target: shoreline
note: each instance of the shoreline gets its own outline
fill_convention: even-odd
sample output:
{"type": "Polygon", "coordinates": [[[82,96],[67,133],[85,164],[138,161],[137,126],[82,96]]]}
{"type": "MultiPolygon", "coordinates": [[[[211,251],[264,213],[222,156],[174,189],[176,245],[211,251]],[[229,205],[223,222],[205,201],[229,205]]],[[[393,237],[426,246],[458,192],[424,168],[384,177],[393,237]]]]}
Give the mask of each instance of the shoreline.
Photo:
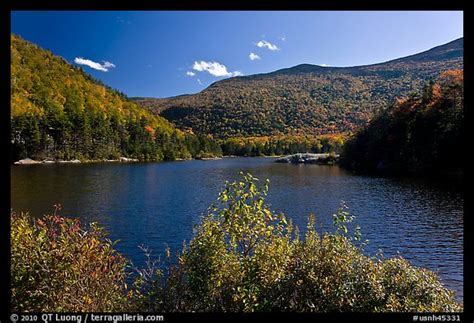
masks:
{"type": "Polygon", "coordinates": [[[27,158],[16,161],[10,164],[13,165],[38,165],[61,164],[78,164],[101,163],[154,163],[158,162],[181,161],[187,161],[194,160],[209,161],[226,159],[231,158],[276,158],[283,157],[279,155],[271,156],[246,156],[226,155],[224,156],[209,157],[199,158],[185,159],[167,160],[145,161],[141,161],[137,159],[122,157],[119,159],[111,159],[89,160],[81,160],[77,159],[71,160],[54,160],[48,159],[40,161],[27,158]]]}
{"type": "Polygon", "coordinates": [[[57,164],[76,164],[99,163],[120,163],[141,162],[137,159],[122,157],[118,158],[120,159],[113,159],[91,160],[81,160],[77,159],[69,160],[52,160],[48,159],[40,161],[35,160],[28,158],[22,159],[13,163],[13,165],[34,165],[57,164]]]}

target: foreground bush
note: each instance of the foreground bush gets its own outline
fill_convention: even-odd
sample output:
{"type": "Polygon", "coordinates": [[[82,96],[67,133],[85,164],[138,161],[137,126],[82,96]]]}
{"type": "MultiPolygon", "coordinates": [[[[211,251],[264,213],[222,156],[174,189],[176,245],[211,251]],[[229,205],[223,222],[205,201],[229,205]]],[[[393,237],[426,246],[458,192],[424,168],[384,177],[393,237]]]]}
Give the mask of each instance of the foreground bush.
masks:
{"type": "Polygon", "coordinates": [[[357,231],[351,236],[345,224],[353,219],[342,206],[334,217],[336,233],[319,235],[314,228],[314,218],[310,218],[304,239],[300,239],[298,230],[288,223],[283,215],[274,214],[264,202],[268,189],[268,181],[259,186],[258,179],[246,174],[241,182],[227,183],[218,200],[219,206],[211,208],[209,214],[203,218],[191,242],[179,256],[179,262],[164,275],[160,273],[153,279],[148,278],[148,285],[141,282],[148,294],[142,295],[148,310],[175,311],[242,311],[246,312],[265,311],[329,312],[335,311],[382,312],[404,312],[408,311],[449,312],[463,310],[455,301],[453,292],[445,289],[435,274],[425,269],[415,268],[402,258],[384,260],[380,257],[366,257],[355,243],[360,237],[357,231]]]}
{"type": "Polygon", "coordinates": [[[91,224],[86,230],[82,229],[78,220],[61,217],[55,213],[33,221],[28,214],[11,213],[11,280],[12,310],[19,311],[53,312],[106,311],[121,310],[126,301],[125,292],[125,272],[126,260],[113,249],[113,245],[102,229],[95,224],[91,224]]]}
{"type": "Polygon", "coordinates": [[[31,223],[26,215],[12,214],[12,289],[14,310],[73,311],[102,311],[125,310],[167,312],[244,312],[268,311],[325,312],[346,311],[369,312],[461,312],[463,307],[455,302],[454,293],[444,288],[437,276],[428,270],[414,267],[400,257],[385,260],[381,256],[369,257],[363,254],[358,229],[351,234],[346,225],[353,220],[343,204],[334,217],[335,233],[318,234],[314,228],[314,216],[310,218],[304,237],[300,238],[299,232],[283,215],[272,212],[265,203],[269,181],[259,184],[258,179],[247,173],[240,182],[226,183],[225,189],[219,194],[217,205],[212,207],[196,229],[194,237],[174,261],[167,250],[167,270],[161,270],[146,250],[148,259],[146,268],[136,270],[136,280],[127,290],[124,285],[126,261],[112,249],[112,244],[94,224],[88,232],[81,230],[77,221],[53,216],[31,223]]]}

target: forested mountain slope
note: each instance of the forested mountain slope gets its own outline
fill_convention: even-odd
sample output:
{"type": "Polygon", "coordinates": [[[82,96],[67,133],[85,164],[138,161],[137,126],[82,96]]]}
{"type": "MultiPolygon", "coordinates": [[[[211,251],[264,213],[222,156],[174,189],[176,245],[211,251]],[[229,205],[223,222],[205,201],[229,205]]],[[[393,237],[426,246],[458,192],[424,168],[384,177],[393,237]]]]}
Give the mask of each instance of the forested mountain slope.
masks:
{"type": "Polygon", "coordinates": [[[407,95],[423,86],[426,81],[436,78],[441,72],[451,69],[463,69],[463,37],[449,43],[418,54],[375,65],[338,68],[304,64],[270,73],[230,78],[212,84],[204,90],[194,95],[184,95],[166,99],[136,98],[136,102],[171,121],[182,129],[192,128],[195,133],[212,134],[221,138],[240,136],[252,136],[309,133],[314,135],[352,131],[367,123],[378,110],[391,104],[395,98],[407,95]]]}
{"type": "Polygon", "coordinates": [[[81,69],[70,64],[64,59],[15,35],[11,35],[11,116],[12,160],[28,157],[38,159],[108,159],[126,156],[147,160],[187,158],[209,150],[221,151],[219,146],[204,137],[199,138],[176,129],[170,122],[159,116],[154,115],[126,98],[123,94],[108,87],[93,78],[81,69]]]}
{"type": "Polygon", "coordinates": [[[406,174],[415,175],[434,175],[438,177],[442,175],[461,175],[463,167],[462,160],[465,153],[464,132],[464,119],[463,70],[448,70],[440,75],[436,82],[427,83],[421,95],[399,100],[380,115],[373,119],[368,126],[363,128],[351,139],[346,143],[341,161],[344,166],[359,172],[376,173],[392,175],[406,174]]]}

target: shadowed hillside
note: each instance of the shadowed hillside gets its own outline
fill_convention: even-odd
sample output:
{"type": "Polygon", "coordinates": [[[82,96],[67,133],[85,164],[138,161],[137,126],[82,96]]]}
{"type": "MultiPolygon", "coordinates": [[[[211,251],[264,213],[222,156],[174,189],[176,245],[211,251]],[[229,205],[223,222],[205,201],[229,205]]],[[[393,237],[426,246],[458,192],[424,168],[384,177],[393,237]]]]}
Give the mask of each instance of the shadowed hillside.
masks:
{"type": "Polygon", "coordinates": [[[450,70],[442,73],[436,82],[430,82],[425,85],[422,95],[402,99],[372,120],[368,126],[362,129],[346,143],[342,160],[343,165],[358,172],[364,172],[395,175],[400,174],[425,175],[429,174],[437,176],[444,175],[462,175],[462,157],[464,149],[463,136],[464,99],[463,94],[463,70],[450,70]]]}

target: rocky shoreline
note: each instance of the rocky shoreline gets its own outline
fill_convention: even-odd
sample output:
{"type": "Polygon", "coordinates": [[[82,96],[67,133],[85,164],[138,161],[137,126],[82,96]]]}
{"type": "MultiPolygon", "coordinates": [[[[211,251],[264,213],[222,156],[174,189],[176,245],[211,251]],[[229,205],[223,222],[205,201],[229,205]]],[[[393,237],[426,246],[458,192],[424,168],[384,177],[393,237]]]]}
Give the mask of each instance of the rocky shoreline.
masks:
{"type": "Polygon", "coordinates": [[[298,154],[289,155],[276,159],[275,162],[280,163],[304,164],[317,164],[332,165],[336,163],[340,156],[332,153],[322,153],[318,154],[312,153],[296,153],[298,154]]]}
{"type": "MultiPolygon", "coordinates": [[[[338,162],[340,156],[330,153],[323,153],[319,154],[307,153],[298,153],[293,155],[281,156],[263,156],[261,157],[276,158],[274,162],[280,163],[305,164],[321,164],[332,165],[338,162]]],[[[47,159],[39,161],[28,158],[19,160],[13,163],[15,165],[24,165],[47,164],[74,164],[97,163],[122,163],[139,162],[138,159],[123,157],[117,159],[84,160],[75,159],[73,160],[59,160],[47,159]]],[[[229,156],[209,157],[199,157],[194,160],[201,160],[205,161],[218,160],[225,158],[235,158],[240,156],[227,155],[229,156]]],[[[175,159],[178,161],[183,160],[189,160],[187,159],[175,159]]]]}
{"type": "Polygon", "coordinates": [[[196,158],[196,160],[201,160],[205,161],[214,160],[219,160],[223,158],[224,157],[199,157],[201,158],[196,158]]]}
{"type": "Polygon", "coordinates": [[[40,161],[35,160],[28,158],[22,159],[18,161],[14,162],[14,165],[23,165],[46,164],[61,164],[68,163],[72,164],[85,163],[110,162],[139,162],[139,160],[137,159],[129,158],[125,157],[121,157],[118,159],[114,159],[92,160],[82,160],[82,161],[78,159],[70,160],[54,160],[48,159],[40,161]]]}

